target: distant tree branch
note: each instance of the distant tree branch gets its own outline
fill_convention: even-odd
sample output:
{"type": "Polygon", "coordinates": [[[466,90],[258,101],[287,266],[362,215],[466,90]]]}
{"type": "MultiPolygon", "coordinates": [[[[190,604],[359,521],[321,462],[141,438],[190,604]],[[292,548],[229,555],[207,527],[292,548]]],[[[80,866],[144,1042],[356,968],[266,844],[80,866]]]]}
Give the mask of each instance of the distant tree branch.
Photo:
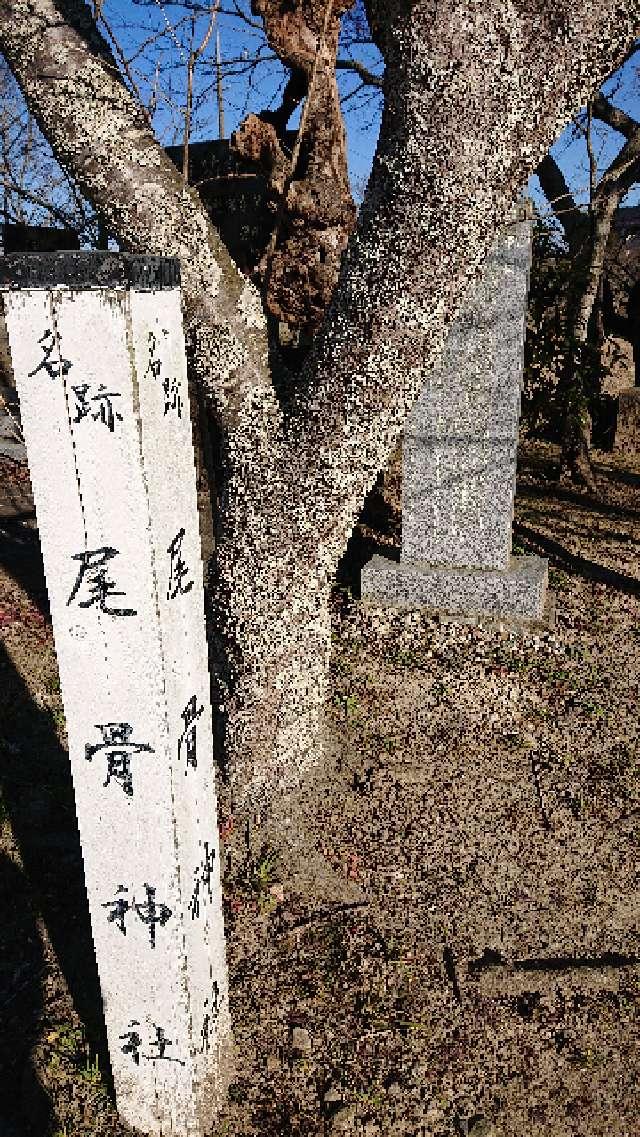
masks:
{"type": "Polygon", "coordinates": [[[371,71],[363,64],[359,61],[350,59],[336,59],[336,69],[350,70],[356,73],[361,79],[363,84],[376,87],[382,89],[384,82],[383,76],[377,75],[371,71]]]}
{"type": "Polygon", "coordinates": [[[592,106],[594,116],[608,125],[613,129],[622,134],[629,140],[640,125],[626,113],[613,105],[599,91],[594,98],[592,106]]]}
{"type": "Polygon", "coordinates": [[[602,82],[601,87],[606,85],[613,77],[619,73],[634,56],[640,52],[640,38],[636,38],[623,57],[617,65],[602,82]]]}
{"type": "Polygon", "coordinates": [[[66,228],[76,228],[77,220],[58,208],[43,196],[18,184],[14,179],[0,172],[0,183],[14,195],[45,210],[66,228]]]}
{"type": "Polygon", "coordinates": [[[118,42],[112,29],[102,14],[101,8],[101,4],[96,3],[96,19],[102,23],[111,41],[115,53],[130,84],[133,93],[138,101],[140,108],[148,123],[151,127],[151,119],[148,111],[144,103],[138,87],[131,73],[128,62],[120,45],[118,42]]]}
{"type": "Polygon", "coordinates": [[[623,147],[604,173],[598,185],[596,192],[596,197],[603,197],[615,190],[622,196],[640,179],[640,124],[635,123],[634,129],[623,147]]]}

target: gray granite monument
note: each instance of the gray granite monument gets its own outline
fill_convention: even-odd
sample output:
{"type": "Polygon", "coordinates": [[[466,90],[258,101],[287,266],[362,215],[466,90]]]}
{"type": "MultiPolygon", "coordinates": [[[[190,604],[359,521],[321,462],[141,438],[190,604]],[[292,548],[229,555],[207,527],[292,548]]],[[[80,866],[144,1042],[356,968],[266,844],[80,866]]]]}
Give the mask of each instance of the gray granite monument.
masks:
{"type": "Polygon", "coordinates": [[[402,542],[400,563],[376,555],[362,568],[361,597],[403,606],[430,608],[470,619],[486,617],[518,623],[544,620],[547,601],[548,567],[545,559],[532,556],[513,557],[511,543],[529,270],[531,260],[532,226],[530,205],[520,205],[488,256],[481,280],[473,286],[462,309],[452,325],[439,368],[434,370],[406,420],[403,449],[402,542]]]}

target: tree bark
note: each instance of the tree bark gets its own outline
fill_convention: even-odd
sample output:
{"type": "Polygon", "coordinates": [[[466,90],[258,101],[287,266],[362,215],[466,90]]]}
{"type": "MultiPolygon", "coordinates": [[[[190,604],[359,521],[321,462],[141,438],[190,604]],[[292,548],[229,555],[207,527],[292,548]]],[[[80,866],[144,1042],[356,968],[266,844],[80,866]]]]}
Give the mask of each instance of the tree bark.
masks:
{"type": "Polygon", "coordinates": [[[574,284],[566,298],[565,329],[569,346],[558,391],[562,412],[561,476],[587,486],[594,493],[597,487],[590,455],[591,441],[591,420],[583,373],[590,340],[589,329],[596,312],[613,218],[622,198],[640,176],[640,126],[628,115],[614,107],[600,93],[592,99],[592,114],[625,135],[627,141],[591,193],[590,218],[582,218],[556,161],[548,153],[537,171],[543,191],[553,209],[557,210],[574,262],[574,284]]]}
{"type": "MultiPolygon", "coordinates": [[[[579,343],[587,344],[589,337],[589,324],[593,315],[604,267],[605,256],[614,216],[623,197],[640,178],[640,125],[622,112],[609,115],[609,122],[626,135],[627,142],[603,175],[596,190],[593,215],[594,221],[593,234],[586,266],[584,291],[570,313],[571,334],[579,343]]],[[[583,408],[582,416],[574,414],[568,417],[564,449],[568,468],[575,468],[578,475],[584,479],[591,489],[596,489],[584,428],[585,413],[583,408]]],[[[607,113],[607,102],[600,97],[597,101],[598,118],[607,113]]]]}
{"type": "Polygon", "coordinates": [[[577,7],[574,0],[525,8],[499,2],[370,0],[370,22],[386,61],[384,114],[374,168],[356,229],[345,252],[337,289],[299,380],[290,392],[277,394],[268,367],[266,328],[257,292],[239,276],[198,198],[157,144],[79,0],[0,0],[0,45],[34,115],[57,155],[125,250],[179,255],[182,261],[184,318],[191,378],[206,394],[215,433],[215,548],[211,576],[212,673],[221,713],[218,740],[238,803],[268,802],[278,788],[294,784],[321,755],[319,726],[329,645],[327,597],[332,577],[368,490],[386,461],[410,407],[440,354],[446,333],[514,198],[567,120],[628,47],[637,27],[637,6],[622,12],[616,0],[577,7]]]}
{"type": "Polygon", "coordinates": [[[281,0],[252,0],[252,12],[263,17],[268,43],[291,72],[279,110],[248,116],[232,137],[232,146],[245,157],[260,161],[268,177],[273,218],[273,239],[256,270],[256,279],[260,281],[267,311],[276,320],[297,331],[303,345],[308,344],[320,326],[337,281],[342,255],[357,217],[349,182],[345,132],[336,77],[336,58],[341,16],[351,5],[351,0],[300,0],[295,4],[283,4],[281,0]],[[299,153],[296,160],[286,153],[283,143],[287,122],[301,100],[306,99],[299,131],[299,153]]]}
{"type": "Polygon", "coordinates": [[[573,290],[568,304],[566,329],[570,344],[575,346],[565,361],[566,375],[561,386],[564,414],[561,460],[561,475],[585,485],[593,492],[598,488],[591,460],[591,420],[585,383],[579,369],[586,364],[585,353],[588,349],[590,323],[595,312],[595,306],[601,284],[606,250],[610,234],[612,221],[620,201],[620,193],[613,189],[609,194],[601,197],[594,203],[592,235],[583,253],[577,257],[575,267],[581,286],[573,290]]]}

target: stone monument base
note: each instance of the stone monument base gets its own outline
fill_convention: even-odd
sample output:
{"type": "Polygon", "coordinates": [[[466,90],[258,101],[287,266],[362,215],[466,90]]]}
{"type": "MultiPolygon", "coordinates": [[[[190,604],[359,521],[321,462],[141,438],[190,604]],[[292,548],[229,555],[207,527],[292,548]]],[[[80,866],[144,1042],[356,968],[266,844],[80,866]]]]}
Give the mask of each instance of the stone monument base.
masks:
{"type": "Polygon", "coordinates": [[[403,560],[397,563],[376,554],[363,568],[361,574],[361,595],[364,602],[368,599],[404,607],[424,607],[469,623],[486,622],[508,625],[542,624],[548,626],[553,625],[553,609],[552,596],[548,591],[548,561],[534,556],[511,557],[507,570],[488,570],[430,565],[424,562],[403,560]]]}

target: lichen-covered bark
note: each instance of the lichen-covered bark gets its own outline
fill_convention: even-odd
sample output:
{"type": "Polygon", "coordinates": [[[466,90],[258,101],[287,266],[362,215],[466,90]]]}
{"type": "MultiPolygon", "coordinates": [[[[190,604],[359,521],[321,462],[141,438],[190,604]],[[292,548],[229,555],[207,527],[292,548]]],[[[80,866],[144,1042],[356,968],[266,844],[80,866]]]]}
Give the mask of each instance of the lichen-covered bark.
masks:
{"type": "Polygon", "coordinates": [[[0,0],[0,45],[54,151],[128,250],[178,254],[183,260],[185,318],[191,373],[209,400],[216,429],[216,549],[211,568],[212,666],[220,714],[220,738],[239,799],[258,801],[301,774],[319,753],[317,720],[328,648],[327,594],[330,581],[367,492],[385,462],[429,368],[437,361],[445,332],[517,192],[570,116],[622,56],[637,27],[637,5],[622,10],[615,0],[594,4],[563,0],[553,6],[507,2],[370,0],[371,21],[386,58],[385,109],[374,169],[357,228],[347,247],[336,292],[299,382],[279,399],[267,369],[265,325],[255,310],[256,297],[233,268],[193,190],[188,189],[149,132],[129,96],[80,23],[84,7],[78,0],[0,0]]]}
{"type": "Polygon", "coordinates": [[[292,439],[308,455],[307,480],[321,487],[319,529],[327,533],[326,548],[336,554],[355,515],[345,503],[364,500],[355,493],[356,471],[365,453],[369,471],[381,469],[403,421],[441,347],[445,331],[471,280],[476,277],[505,212],[551,143],[617,55],[623,51],[638,20],[638,7],[628,11],[624,29],[608,4],[533,6],[506,4],[384,2],[370,0],[371,25],[386,56],[385,109],[374,167],[356,230],[346,252],[336,296],[295,391],[292,439]],[[400,373],[406,401],[398,402],[394,392],[400,373]]]}
{"type": "Polygon", "coordinates": [[[280,109],[247,117],[231,140],[234,147],[243,157],[259,162],[268,177],[270,207],[276,239],[256,269],[262,287],[268,312],[276,319],[301,332],[306,342],[318,330],[336,284],[342,254],[356,222],[356,211],[349,184],[345,133],[335,69],[341,15],[353,4],[351,0],[252,0],[252,12],[263,17],[268,43],[291,72],[280,109]],[[287,122],[300,100],[308,95],[315,67],[315,79],[306,107],[299,156],[294,171],[283,143],[287,122]]]}

